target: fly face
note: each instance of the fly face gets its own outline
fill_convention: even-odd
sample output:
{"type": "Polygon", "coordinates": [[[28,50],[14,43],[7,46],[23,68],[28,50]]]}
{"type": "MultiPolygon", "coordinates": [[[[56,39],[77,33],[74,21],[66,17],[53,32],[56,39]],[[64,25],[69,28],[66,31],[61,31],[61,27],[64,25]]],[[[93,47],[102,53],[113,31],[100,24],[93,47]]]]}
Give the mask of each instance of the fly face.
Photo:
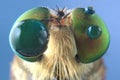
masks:
{"type": "Polygon", "coordinates": [[[55,14],[53,14],[52,11],[45,7],[38,7],[27,11],[17,19],[11,30],[9,38],[10,44],[13,51],[16,55],[22,59],[23,59],[23,65],[33,74],[34,78],[35,79],[40,80],[51,79],[55,78],[63,80],[67,79],[74,80],[78,79],[76,80],[82,79],[82,76],[88,74],[90,70],[93,65],[92,61],[93,62],[99,59],[103,56],[107,49],[109,45],[109,33],[104,22],[103,21],[95,12],[92,7],[84,8],[76,8],[67,13],[66,14],[67,11],[64,7],[61,11],[58,7],[55,14]],[[89,63],[91,64],[86,64],[89,63]]]}

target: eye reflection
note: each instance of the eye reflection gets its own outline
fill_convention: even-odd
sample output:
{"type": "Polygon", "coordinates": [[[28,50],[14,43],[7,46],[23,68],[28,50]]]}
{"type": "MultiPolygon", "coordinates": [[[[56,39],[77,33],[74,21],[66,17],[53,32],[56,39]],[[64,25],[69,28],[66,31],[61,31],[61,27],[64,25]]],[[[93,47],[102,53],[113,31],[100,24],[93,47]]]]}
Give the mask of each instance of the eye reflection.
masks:
{"type": "MultiPolygon", "coordinates": [[[[15,53],[20,57],[27,60],[27,56],[30,60],[30,57],[32,57],[32,60],[34,57],[37,58],[37,56],[41,56],[44,51],[46,48],[46,47],[48,40],[48,32],[46,26],[44,26],[41,22],[41,21],[33,19],[27,19],[29,20],[25,20],[18,23],[17,25],[13,26],[13,28],[10,33],[10,38],[9,36],[10,40],[11,46],[14,52],[15,53]]],[[[38,60],[36,59],[34,59],[34,60],[38,60]]]]}

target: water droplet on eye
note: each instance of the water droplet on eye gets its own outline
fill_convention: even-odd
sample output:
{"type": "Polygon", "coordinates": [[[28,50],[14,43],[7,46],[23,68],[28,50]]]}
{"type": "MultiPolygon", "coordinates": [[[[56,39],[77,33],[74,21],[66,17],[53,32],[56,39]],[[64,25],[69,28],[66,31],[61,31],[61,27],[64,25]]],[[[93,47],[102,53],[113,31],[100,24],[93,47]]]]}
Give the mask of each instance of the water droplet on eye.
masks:
{"type": "Polygon", "coordinates": [[[87,29],[87,34],[90,39],[95,39],[99,37],[100,37],[100,36],[102,32],[101,28],[97,26],[89,26],[87,29]]]}
{"type": "Polygon", "coordinates": [[[88,14],[94,14],[95,12],[93,9],[93,7],[87,7],[89,8],[85,8],[85,12],[88,14]]]}

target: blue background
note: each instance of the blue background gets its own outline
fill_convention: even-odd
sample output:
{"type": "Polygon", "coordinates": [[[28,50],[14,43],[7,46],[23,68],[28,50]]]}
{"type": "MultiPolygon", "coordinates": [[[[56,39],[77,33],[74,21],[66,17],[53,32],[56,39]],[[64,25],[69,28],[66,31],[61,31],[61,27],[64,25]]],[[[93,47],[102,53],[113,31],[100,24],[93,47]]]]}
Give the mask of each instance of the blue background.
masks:
{"type": "Polygon", "coordinates": [[[118,0],[1,0],[0,3],[0,80],[9,80],[9,72],[10,64],[12,60],[14,54],[13,53],[9,45],[9,41],[8,39],[10,30],[12,26],[15,21],[21,14],[27,10],[32,8],[35,7],[42,6],[46,6],[50,8],[56,8],[56,5],[60,6],[62,9],[64,6],[68,9],[72,9],[78,7],[82,7],[93,6],[98,14],[101,16],[106,23],[110,33],[111,37],[110,47],[109,48],[105,55],[104,54],[105,63],[107,67],[107,80],[119,80],[120,78],[120,47],[119,49],[120,45],[120,25],[119,27],[120,23],[120,1],[118,0]]]}

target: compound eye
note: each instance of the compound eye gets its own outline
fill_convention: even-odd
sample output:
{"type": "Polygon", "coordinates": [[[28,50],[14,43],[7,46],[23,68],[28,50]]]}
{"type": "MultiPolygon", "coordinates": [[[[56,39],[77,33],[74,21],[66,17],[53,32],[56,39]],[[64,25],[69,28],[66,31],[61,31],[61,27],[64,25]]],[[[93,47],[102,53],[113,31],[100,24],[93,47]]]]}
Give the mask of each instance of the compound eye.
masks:
{"type": "Polygon", "coordinates": [[[76,56],[76,60],[81,62],[84,63],[90,63],[95,61],[99,59],[104,55],[107,50],[109,46],[110,41],[110,37],[109,32],[105,23],[101,18],[99,15],[97,15],[92,7],[87,7],[89,8],[78,8],[74,9],[71,13],[72,27],[75,37],[76,44],[78,53],[76,56]]]}
{"type": "Polygon", "coordinates": [[[38,20],[32,19],[29,19],[21,21],[20,22],[14,25],[10,33],[10,37],[9,37],[11,48],[12,46],[12,50],[15,51],[13,52],[23,59],[29,61],[33,62],[34,61],[38,60],[38,56],[39,58],[45,50],[46,49],[46,45],[48,41],[48,32],[46,26],[45,26],[38,20]]]}
{"type": "Polygon", "coordinates": [[[87,35],[90,39],[96,39],[100,37],[102,32],[101,28],[97,26],[89,26],[86,31],[87,35]]]}

